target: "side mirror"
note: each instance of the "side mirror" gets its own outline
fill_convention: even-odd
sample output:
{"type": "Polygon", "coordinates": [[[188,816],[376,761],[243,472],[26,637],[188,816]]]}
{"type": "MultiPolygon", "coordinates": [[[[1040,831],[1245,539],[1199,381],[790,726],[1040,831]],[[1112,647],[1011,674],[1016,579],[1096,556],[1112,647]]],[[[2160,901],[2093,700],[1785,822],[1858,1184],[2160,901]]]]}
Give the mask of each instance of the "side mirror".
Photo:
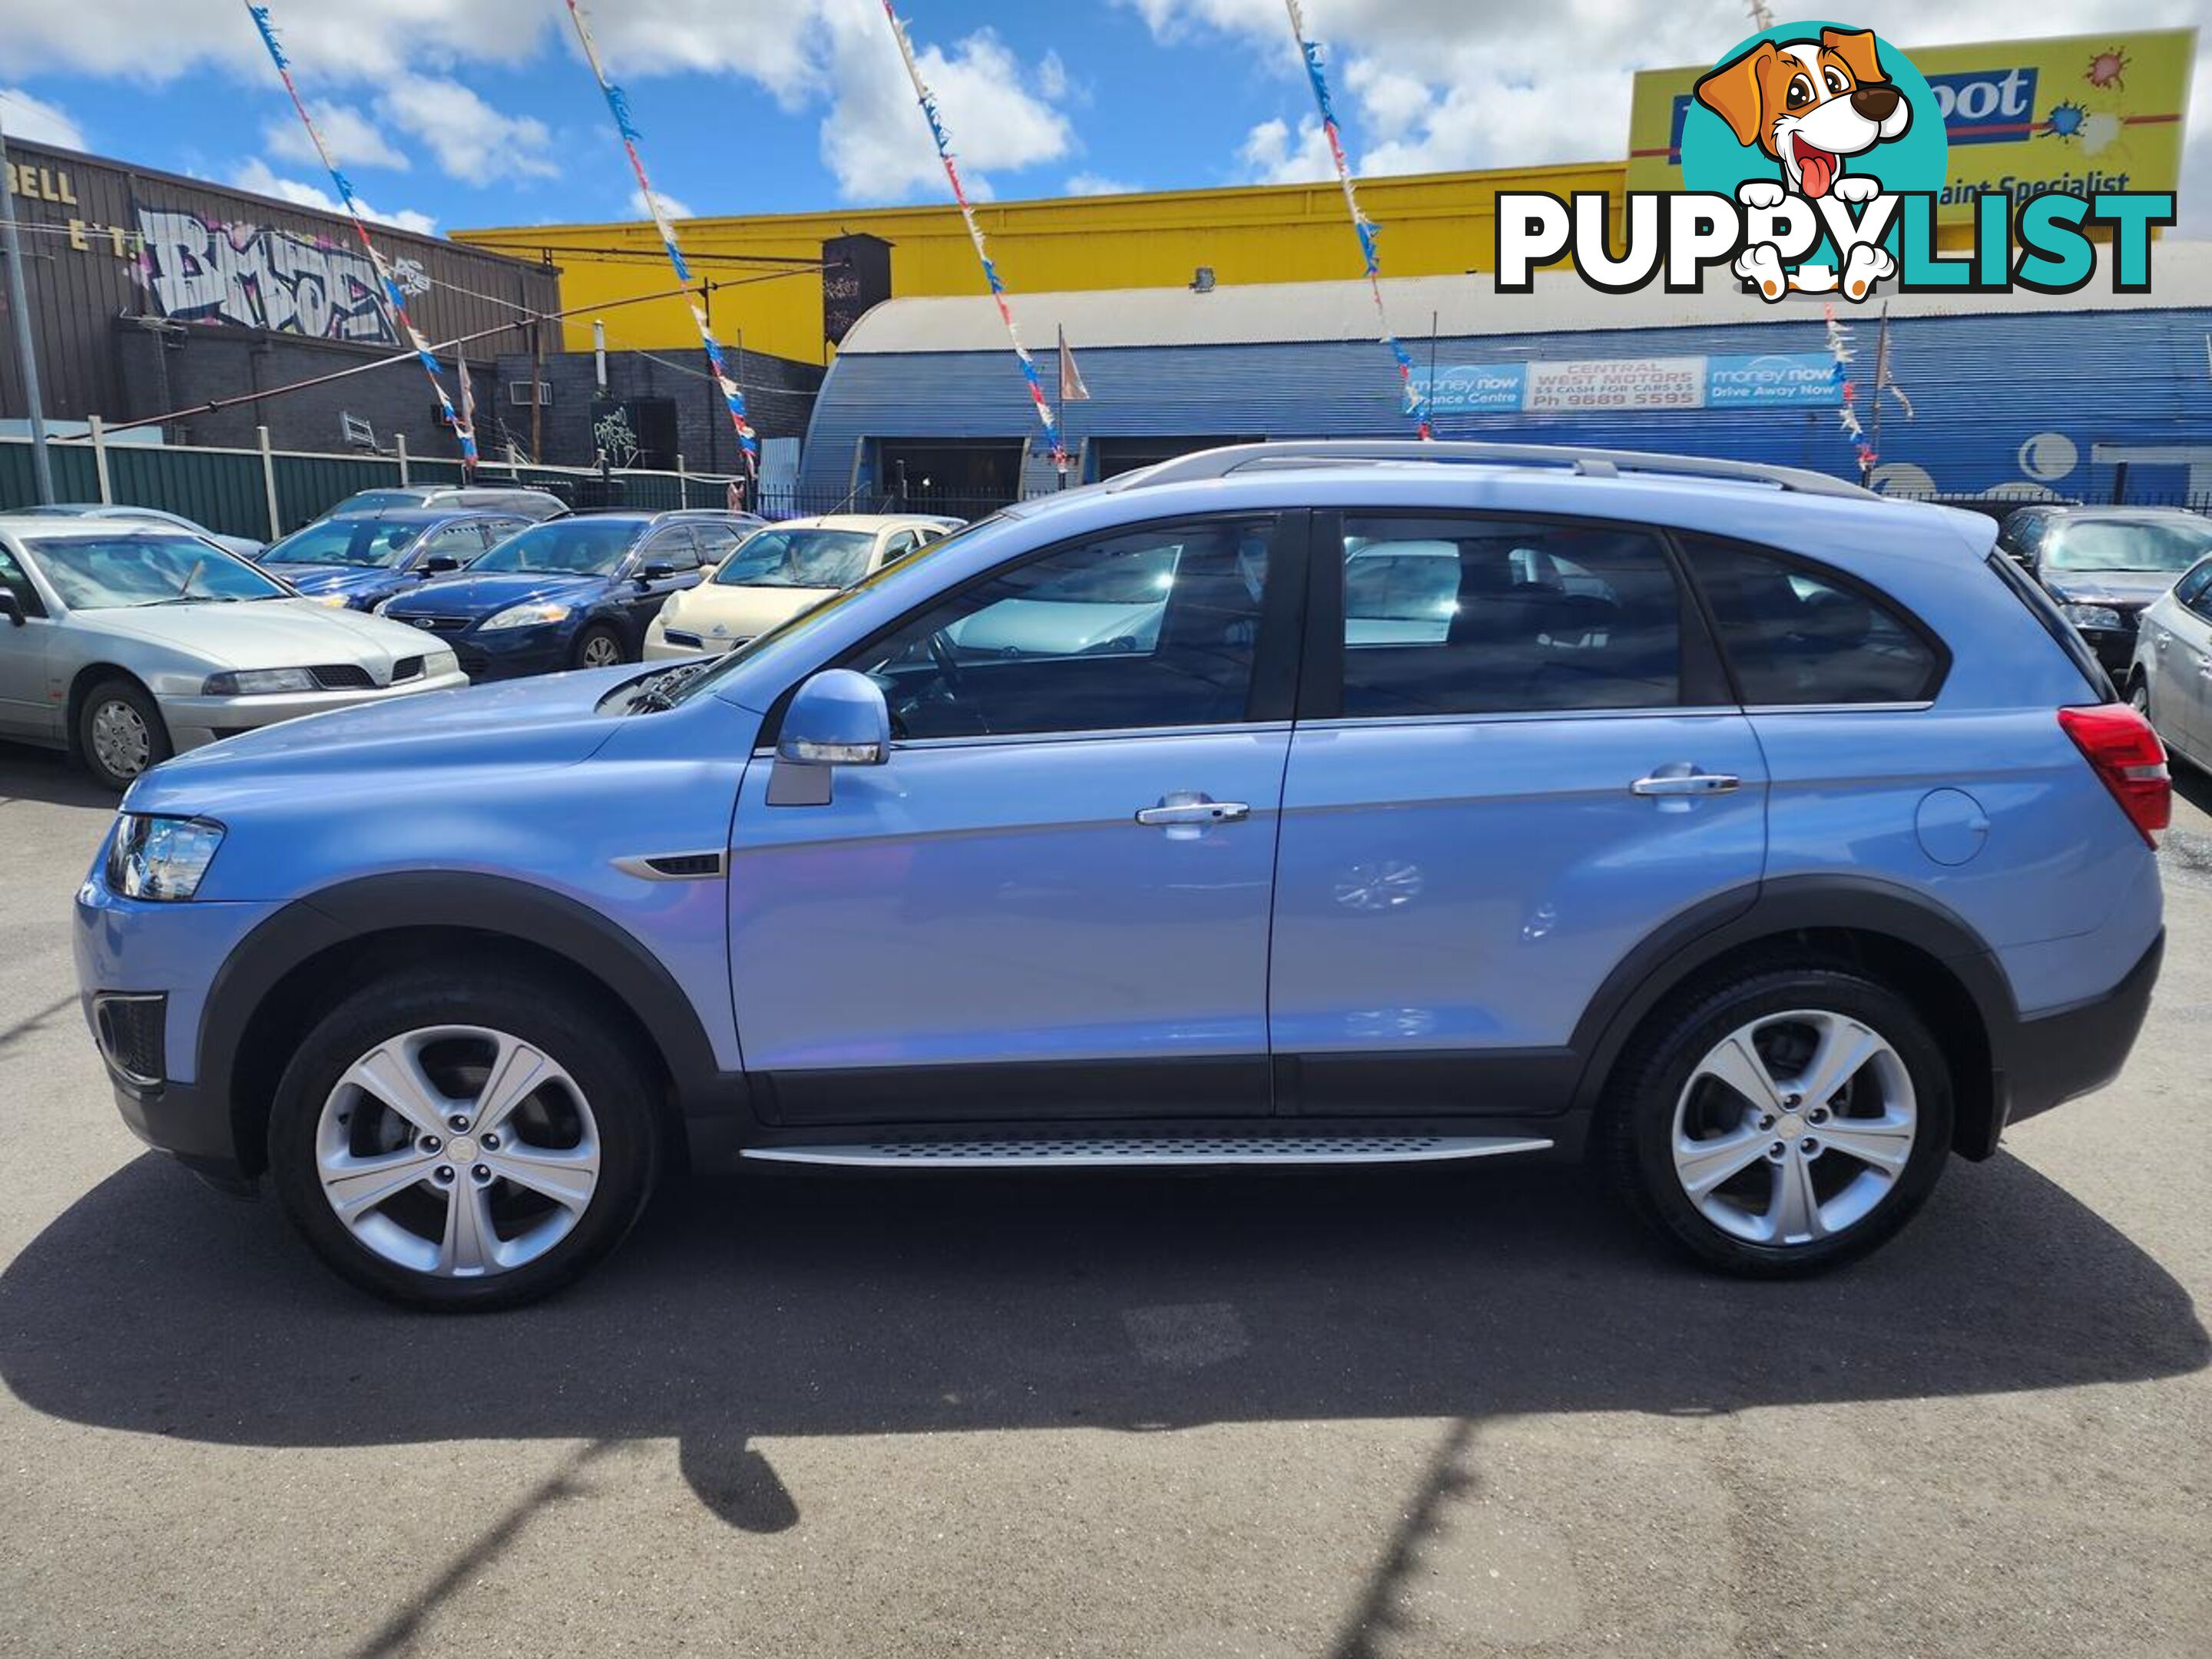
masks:
{"type": "Polygon", "coordinates": [[[817,673],[799,687],[785,714],[765,803],[770,806],[827,805],[831,802],[834,769],[842,766],[875,766],[887,763],[890,733],[889,709],[882,690],[869,678],[850,670],[830,670],[817,673]]]}
{"type": "Polygon", "coordinates": [[[656,561],[645,563],[640,570],[638,579],[641,581],[650,581],[666,579],[677,574],[675,565],[667,562],[656,561]]]}
{"type": "Polygon", "coordinates": [[[454,556],[444,554],[434,554],[426,557],[422,562],[420,568],[423,575],[446,574],[457,571],[462,568],[461,561],[454,556]]]}
{"type": "Polygon", "coordinates": [[[11,591],[0,588],[0,617],[4,617],[15,627],[23,627],[26,623],[23,610],[15,594],[11,591]]]}
{"type": "Polygon", "coordinates": [[[810,766],[881,765],[888,762],[890,732],[888,706],[881,688],[866,676],[850,670],[830,670],[814,675],[800,687],[786,712],[778,745],[779,760],[810,766]]]}

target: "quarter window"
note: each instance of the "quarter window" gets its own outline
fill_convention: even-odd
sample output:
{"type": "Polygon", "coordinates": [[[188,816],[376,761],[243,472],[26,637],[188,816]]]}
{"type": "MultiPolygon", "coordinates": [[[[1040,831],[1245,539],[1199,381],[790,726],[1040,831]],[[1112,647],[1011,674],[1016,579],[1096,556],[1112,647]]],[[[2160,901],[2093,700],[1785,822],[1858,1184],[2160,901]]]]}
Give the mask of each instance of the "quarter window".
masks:
{"type": "Polygon", "coordinates": [[[1261,599],[1277,525],[1273,517],[1154,527],[1067,546],[1004,571],[910,619],[845,661],[882,684],[892,708],[895,736],[910,739],[1211,726],[1245,719],[1261,619],[1261,599]]]}
{"type": "Polygon", "coordinates": [[[1754,707],[1920,702],[1932,696],[1942,666],[1936,649],[1894,609],[1838,579],[1774,556],[1688,535],[1682,541],[1693,575],[1708,598],[1745,703],[1754,707]]]}
{"type": "Polygon", "coordinates": [[[1528,523],[1464,516],[1412,519],[1348,516],[1344,524],[1344,715],[1352,718],[1666,707],[1681,701],[1681,594],[1663,548],[1649,532],[1609,526],[1528,523]]]}

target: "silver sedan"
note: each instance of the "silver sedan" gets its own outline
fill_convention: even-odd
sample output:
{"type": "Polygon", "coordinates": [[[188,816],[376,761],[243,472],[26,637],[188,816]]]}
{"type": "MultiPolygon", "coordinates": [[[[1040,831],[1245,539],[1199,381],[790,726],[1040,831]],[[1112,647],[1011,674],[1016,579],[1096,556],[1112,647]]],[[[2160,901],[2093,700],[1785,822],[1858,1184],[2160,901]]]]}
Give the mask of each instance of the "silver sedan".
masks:
{"type": "Polygon", "coordinates": [[[283,580],[198,538],[160,526],[66,517],[0,518],[0,735],[71,750],[99,781],[119,790],[168,755],[282,720],[468,684],[453,652],[409,628],[301,597],[283,580]]]}

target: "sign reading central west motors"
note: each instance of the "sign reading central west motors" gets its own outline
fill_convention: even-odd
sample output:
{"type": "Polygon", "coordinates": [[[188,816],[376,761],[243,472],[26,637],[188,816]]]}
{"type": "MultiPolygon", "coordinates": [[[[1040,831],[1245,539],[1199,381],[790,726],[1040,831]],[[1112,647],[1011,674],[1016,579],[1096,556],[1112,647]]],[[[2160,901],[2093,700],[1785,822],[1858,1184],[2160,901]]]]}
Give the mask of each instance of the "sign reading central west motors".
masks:
{"type": "MultiPolygon", "coordinates": [[[[2100,192],[2173,191],[2178,186],[2197,31],[2185,28],[1911,49],[1910,58],[1924,77],[1943,119],[1948,173],[1936,207],[1940,222],[1972,222],[1977,193],[1993,191],[2023,200],[2053,192],[2086,197],[2100,192]]],[[[1681,137],[1695,84],[1711,68],[1692,66],[1639,72],[1634,78],[1626,187],[1631,191],[1681,191],[1681,137]]]]}

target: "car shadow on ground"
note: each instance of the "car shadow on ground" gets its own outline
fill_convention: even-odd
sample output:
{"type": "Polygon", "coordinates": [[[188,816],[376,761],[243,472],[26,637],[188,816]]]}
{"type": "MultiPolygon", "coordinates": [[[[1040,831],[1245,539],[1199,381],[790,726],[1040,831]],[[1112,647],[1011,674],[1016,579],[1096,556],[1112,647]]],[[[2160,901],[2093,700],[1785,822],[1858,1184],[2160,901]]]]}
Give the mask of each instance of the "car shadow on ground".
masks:
{"type": "Polygon", "coordinates": [[[2212,1348],[2182,1287],[2116,1229],[2015,1158],[1954,1167],[1925,1213],[1889,1248],[1856,1267],[1806,1283],[1755,1284],[1701,1274],[1652,1245],[1577,1170],[1553,1168],[1023,1177],[758,1172],[676,1188],[622,1252],[572,1291],[538,1308],[467,1319],[412,1316],[356,1295],[323,1272],[270,1203],[234,1204],[150,1153],[120,1170],[48,1226],[0,1277],[0,1380],[32,1407],[74,1422],[221,1443],[300,1448],[528,1436],[609,1442],[673,1436],[693,1490],[733,1526],[776,1531],[800,1517],[757,1443],[780,1436],[1092,1426],[1139,1433],[1216,1422],[1607,1411],[1705,1414],[1797,1403],[1980,1394],[2158,1377],[2203,1368],[2212,1348]]]}
{"type": "Polygon", "coordinates": [[[82,770],[72,765],[60,751],[0,739],[0,805],[18,799],[61,805],[112,809],[119,797],[93,781],[82,770]]]}

